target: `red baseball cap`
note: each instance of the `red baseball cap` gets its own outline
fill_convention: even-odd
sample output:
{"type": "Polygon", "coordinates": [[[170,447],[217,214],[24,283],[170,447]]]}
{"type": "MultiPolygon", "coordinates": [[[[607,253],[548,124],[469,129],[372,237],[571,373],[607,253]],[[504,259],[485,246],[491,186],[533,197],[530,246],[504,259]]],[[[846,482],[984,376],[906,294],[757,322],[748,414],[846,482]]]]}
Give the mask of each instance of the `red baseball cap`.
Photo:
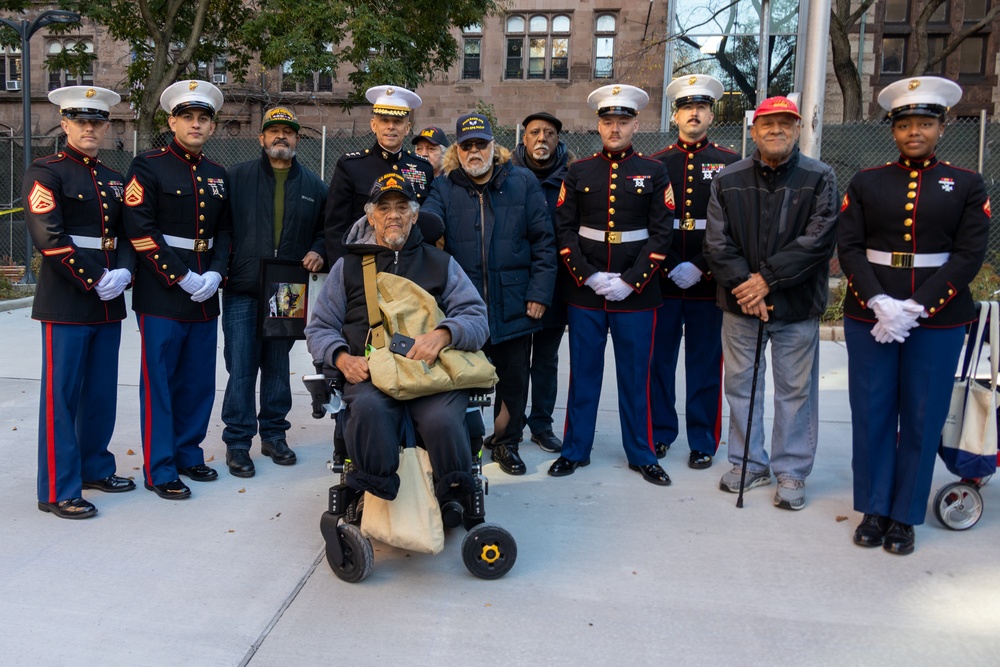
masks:
{"type": "Polygon", "coordinates": [[[783,96],[776,96],[764,100],[756,109],[753,116],[753,121],[762,116],[783,113],[789,113],[801,121],[801,116],[797,107],[794,102],[783,96]]]}

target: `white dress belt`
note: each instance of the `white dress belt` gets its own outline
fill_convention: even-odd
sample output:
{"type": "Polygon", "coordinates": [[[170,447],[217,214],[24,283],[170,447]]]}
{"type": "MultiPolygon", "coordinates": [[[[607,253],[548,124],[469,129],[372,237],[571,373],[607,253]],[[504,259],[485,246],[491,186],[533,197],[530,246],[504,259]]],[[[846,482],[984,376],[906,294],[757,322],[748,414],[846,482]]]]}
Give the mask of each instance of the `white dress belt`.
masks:
{"type": "Polygon", "coordinates": [[[592,240],[602,242],[606,241],[611,244],[625,243],[645,240],[649,238],[649,233],[647,229],[620,232],[616,231],[605,231],[581,226],[578,231],[579,236],[592,240]]]}
{"type": "Polygon", "coordinates": [[[707,220],[703,219],[695,219],[687,218],[685,219],[675,218],[673,228],[679,230],[691,231],[692,230],[705,230],[707,225],[707,220]]]}
{"type": "Polygon", "coordinates": [[[99,250],[114,250],[116,246],[116,238],[112,237],[97,237],[77,235],[70,235],[71,240],[79,248],[99,250]]]}
{"type": "Polygon", "coordinates": [[[940,267],[948,261],[950,254],[946,252],[938,253],[910,253],[890,252],[867,249],[866,256],[870,263],[897,268],[911,269],[916,268],[931,268],[940,267]]]}
{"type": "Polygon", "coordinates": [[[196,252],[204,252],[212,248],[214,244],[214,238],[204,239],[192,239],[184,237],[179,237],[163,234],[164,241],[171,247],[195,251],[196,252]]]}

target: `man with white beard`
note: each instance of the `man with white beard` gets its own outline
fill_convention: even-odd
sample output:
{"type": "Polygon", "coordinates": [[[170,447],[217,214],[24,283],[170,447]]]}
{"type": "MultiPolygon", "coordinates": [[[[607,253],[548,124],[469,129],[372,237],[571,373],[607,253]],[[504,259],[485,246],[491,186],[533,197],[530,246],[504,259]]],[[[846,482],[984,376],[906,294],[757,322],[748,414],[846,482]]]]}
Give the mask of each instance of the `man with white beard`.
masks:
{"type": "Polygon", "coordinates": [[[259,299],[260,263],[263,258],[298,261],[310,272],[320,271],[325,263],[324,210],[328,188],[317,175],[299,164],[295,156],[300,126],[295,113],[283,106],[265,112],[259,139],[262,149],[261,158],[233,166],[229,171],[230,196],[229,201],[233,224],[233,255],[223,297],[224,359],[229,376],[222,406],[222,416],[225,426],[222,437],[227,447],[226,461],[231,474],[238,477],[253,477],[255,469],[249,453],[253,437],[259,432],[262,453],[278,465],[293,465],[297,458],[287,444],[285,435],[290,426],[286,416],[291,407],[289,355],[294,340],[259,340],[257,336],[257,316],[259,299]],[[259,412],[255,406],[255,388],[259,371],[261,375],[259,412]]]}
{"type": "Polygon", "coordinates": [[[546,202],[537,178],[530,170],[512,165],[510,151],[494,142],[490,121],[483,114],[473,113],[458,118],[455,143],[447,149],[444,159],[444,176],[433,181],[431,191],[420,211],[438,215],[444,222],[444,247],[466,272],[487,304],[490,336],[484,350],[496,368],[499,381],[494,402],[494,430],[485,443],[503,472],[513,475],[525,475],[526,467],[517,450],[525,422],[531,335],[541,330],[541,319],[552,302],[556,276],[555,238],[546,202]]]}

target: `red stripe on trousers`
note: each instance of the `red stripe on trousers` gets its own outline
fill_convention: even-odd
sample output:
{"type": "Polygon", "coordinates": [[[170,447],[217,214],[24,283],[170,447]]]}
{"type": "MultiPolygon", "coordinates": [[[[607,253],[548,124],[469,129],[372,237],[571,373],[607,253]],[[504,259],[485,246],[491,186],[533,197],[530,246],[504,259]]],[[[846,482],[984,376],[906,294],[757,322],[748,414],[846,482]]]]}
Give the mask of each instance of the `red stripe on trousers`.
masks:
{"type": "Polygon", "coordinates": [[[44,379],[46,403],[45,425],[49,494],[49,502],[57,502],[57,465],[55,444],[53,365],[52,330],[52,323],[43,323],[44,333],[44,348],[46,375],[44,379]]]}

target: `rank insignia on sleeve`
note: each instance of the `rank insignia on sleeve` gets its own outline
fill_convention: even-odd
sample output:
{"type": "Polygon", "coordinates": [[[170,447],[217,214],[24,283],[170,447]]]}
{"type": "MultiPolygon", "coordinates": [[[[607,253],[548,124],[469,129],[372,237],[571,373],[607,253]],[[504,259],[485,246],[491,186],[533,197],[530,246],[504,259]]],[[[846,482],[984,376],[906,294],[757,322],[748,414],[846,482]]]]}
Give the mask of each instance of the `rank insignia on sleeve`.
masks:
{"type": "Polygon", "coordinates": [[[845,210],[849,205],[849,197],[847,193],[845,193],[840,210],[841,212],[845,210]]]}
{"type": "Polygon", "coordinates": [[[991,213],[990,202],[989,197],[983,206],[983,209],[985,213],[988,217],[991,217],[991,213]]]}
{"type": "Polygon", "coordinates": [[[135,176],[132,177],[125,190],[125,198],[124,200],[126,205],[132,207],[138,206],[142,204],[144,199],[144,189],[135,176]]]}
{"type": "Polygon", "coordinates": [[[53,192],[39,182],[35,181],[28,197],[29,209],[33,214],[44,214],[50,212],[56,208],[55,198],[53,192]]]}
{"type": "Polygon", "coordinates": [[[566,190],[564,182],[561,186],[557,201],[557,207],[561,206],[565,202],[566,190]]]}
{"type": "Polygon", "coordinates": [[[675,205],[674,196],[673,192],[672,185],[668,185],[664,191],[664,203],[667,209],[671,211],[675,211],[675,205]]]}
{"type": "Polygon", "coordinates": [[[137,252],[145,252],[154,251],[159,248],[158,244],[149,236],[144,237],[131,240],[133,246],[137,252]]]}

